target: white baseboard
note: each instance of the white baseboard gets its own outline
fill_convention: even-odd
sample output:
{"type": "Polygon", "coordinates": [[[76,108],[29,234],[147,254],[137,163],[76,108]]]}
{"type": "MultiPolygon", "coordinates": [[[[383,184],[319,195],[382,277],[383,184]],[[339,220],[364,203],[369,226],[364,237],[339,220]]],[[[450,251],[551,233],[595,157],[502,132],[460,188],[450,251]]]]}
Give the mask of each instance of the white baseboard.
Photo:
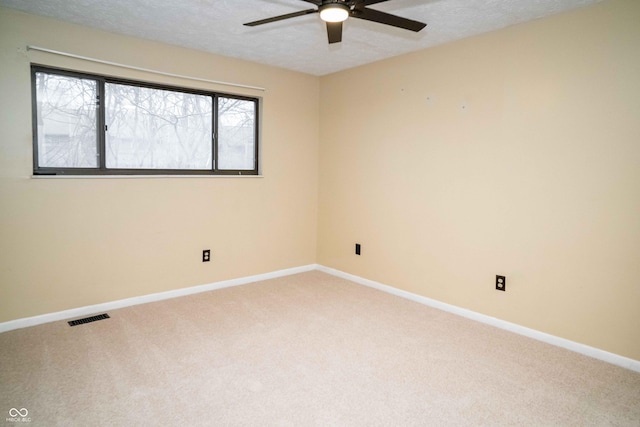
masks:
{"type": "Polygon", "coordinates": [[[0,333],[8,331],[51,322],[69,319],[77,317],[86,316],[110,310],[178,297],[256,282],[290,275],[318,269],[316,264],[309,265],[250,276],[179,289],[135,297],[77,308],[0,323],[0,333]]]}
{"type": "Polygon", "coordinates": [[[370,287],[444,311],[515,333],[600,360],[640,373],[640,361],[632,359],[579,343],[555,336],[479,313],[452,305],[435,300],[390,286],[324,266],[318,265],[317,270],[360,284],[370,287]]]}
{"type": "Polygon", "coordinates": [[[0,333],[8,331],[46,323],[90,315],[105,311],[209,291],[271,279],[314,270],[321,271],[339,277],[438,309],[473,320],[506,330],[600,360],[640,373],[640,361],[628,358],[599,349],[558,337],[479,313],[435,300],[371,280],[317,264],[309,265],[207,284],[130,298],[72,309],[0,323],[0,333]]]}

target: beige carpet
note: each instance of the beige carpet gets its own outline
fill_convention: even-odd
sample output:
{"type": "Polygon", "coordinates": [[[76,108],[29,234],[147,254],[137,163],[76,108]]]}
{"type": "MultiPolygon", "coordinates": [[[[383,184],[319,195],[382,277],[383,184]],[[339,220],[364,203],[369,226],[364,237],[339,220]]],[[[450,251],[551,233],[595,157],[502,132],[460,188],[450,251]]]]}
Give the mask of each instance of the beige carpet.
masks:
{"type": "MultiPolygon", "coordinates": [[[[109,319],[73,327],[57,322],[0,334],[0,410],[8,419],[11,408],[27,409],[31,426],[144,426],[201,425],[366,426],[520,425],[531,426],[640,425],[640,374],[358,285],[316,271],[292,276],[170,300],[111,311],[109,319]]],[[[26,425],[1,418],[8,425],[26,425]]]]}

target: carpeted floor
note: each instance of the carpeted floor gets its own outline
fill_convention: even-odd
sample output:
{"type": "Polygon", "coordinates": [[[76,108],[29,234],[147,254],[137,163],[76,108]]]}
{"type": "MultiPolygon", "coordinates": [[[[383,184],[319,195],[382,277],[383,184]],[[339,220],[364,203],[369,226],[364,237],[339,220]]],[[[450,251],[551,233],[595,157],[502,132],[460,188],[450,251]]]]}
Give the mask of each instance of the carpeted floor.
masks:
{"type": "Polygon", "coordinates": [[[257,283],[111,311],[111,318],[70,328],[66,322],[56,322],[0,334],[0,408],[8,425],[26,425],[9,415],[11,408],[28,410],[29,426],[151,426],[188,425],[379,426],[516,425],[535,426],[640,426],[640,374],[337,278],[315,271],[257,283]]]}

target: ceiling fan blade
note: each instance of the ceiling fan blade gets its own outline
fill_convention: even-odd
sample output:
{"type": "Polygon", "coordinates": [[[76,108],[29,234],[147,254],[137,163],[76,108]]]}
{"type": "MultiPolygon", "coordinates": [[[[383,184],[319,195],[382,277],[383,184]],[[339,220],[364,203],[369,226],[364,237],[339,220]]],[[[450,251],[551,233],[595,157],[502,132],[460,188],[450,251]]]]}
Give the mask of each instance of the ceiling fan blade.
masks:
{"type": "Polygon", "coordinates": [[[326,24],[329,44],[341,42],[342,38],[342,26],[343,28],[342,22],[327,22],[326,24]]]}
{"type": "Polygon", "coordinates": [[[270,18],[259,20],[244,24],[245,26],[249,26],[251,27],[269,23],[287,19],[305,15],[313,13],[317,13],[319,10],[315,9],[302,10],[304,11],[295,12],[270,18]]]}
{"type": "MultiPolygon", "coordinates": [[[[322,0],[301,0],[310,3],[312,3],[318,6],[322,5],[322,0]]],[[[380,0],[383,1],[387,1],[385,0],[380,0]]]]}
{"type": "Polygon", "coordinates": [[[418,32],[424,28],[427,24],[394,15],[376,10],[367,8],[360,9],[354,9],[351,13],[351,17],[380,23],[416,32],[418,32]]]}
{"type": "Polygon", "coordinates": [[[359,3],[363,5],[363,6],[367,6],[383,2],[390,1],[388,0],[363,0],[359,3]]]}

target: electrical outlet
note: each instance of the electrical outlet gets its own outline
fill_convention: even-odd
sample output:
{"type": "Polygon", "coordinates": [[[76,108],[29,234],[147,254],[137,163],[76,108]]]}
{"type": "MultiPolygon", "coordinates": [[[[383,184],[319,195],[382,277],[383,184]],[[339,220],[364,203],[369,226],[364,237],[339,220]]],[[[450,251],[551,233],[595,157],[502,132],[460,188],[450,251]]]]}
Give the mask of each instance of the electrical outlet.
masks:
{"type": "Polygon", "coordinates": [[[208,249],[204,250],[203,249],[202,256],[202,262],[209,262],[210,260],[210,250],[208,249]]]}
{"type": "Polygon", "coordinates": [[[496,275],[496,290],[502,291],[506,291],[506,277],[504,276],[496,275]]]}
{"type": "Polygon", "coordinates": [[[356,243],[355,246],[355,254],[357,255],[361,255],[361,245],[358,243],[356,243]]]}

